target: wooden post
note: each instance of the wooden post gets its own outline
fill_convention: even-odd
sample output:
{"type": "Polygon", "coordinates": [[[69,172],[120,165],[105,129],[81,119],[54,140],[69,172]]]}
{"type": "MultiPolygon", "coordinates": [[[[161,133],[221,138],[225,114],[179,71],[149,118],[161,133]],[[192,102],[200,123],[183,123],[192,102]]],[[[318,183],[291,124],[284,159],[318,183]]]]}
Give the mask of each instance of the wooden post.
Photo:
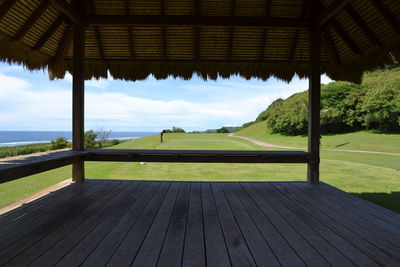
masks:
{"type": "Polygon", "coordinates": [[[312,161],[308,163],[307,180],[310,184],[319,184],[320,145],[320,97],[321,93],[320,64],[321,40],[321,30],[317,27],[310,30],[310,64],[309,93],[309,111],[308,134],[308,150],[312,155],[312,161]]]}
{"type": "MultiPolygon", "coordinates": [[[[84,84],[85,74],[84,76],[85,68],[84,64],[85,50],[85,27],[81,24],[75,24],[73,30],[73,60],[72,64],[73,88],[73,117],[72,115],[73,123],[72,127],[73,137],[72,135],[73,151],[79,151],[84,150],[84,84]]],[[[75,160],[74,160],[72,172],[72,180],[75,182],[79,182],[84,180],[84,160],[80,158],[75,160]]]]}

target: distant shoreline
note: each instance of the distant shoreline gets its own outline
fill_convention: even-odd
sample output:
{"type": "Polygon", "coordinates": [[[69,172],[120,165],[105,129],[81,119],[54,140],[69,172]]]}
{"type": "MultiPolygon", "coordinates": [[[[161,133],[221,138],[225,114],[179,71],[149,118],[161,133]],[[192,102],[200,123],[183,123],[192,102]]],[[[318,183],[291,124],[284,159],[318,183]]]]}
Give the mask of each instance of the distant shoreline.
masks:
{"type": "MultiPolygon", "coordinates": [[[[13,147],[27,145],[39,144],[43,144],[50,143],[54,139],[60,136],[64,137],[71,141],[71,137],[72,133],[69,131],[0,131],[0,147],[13,147]]],[[[107,139],[111,140],[113,139],[122,140],[130,140],[152,135],[158,134],[158,132],[111,132],[111,136],[107,139]]]]}

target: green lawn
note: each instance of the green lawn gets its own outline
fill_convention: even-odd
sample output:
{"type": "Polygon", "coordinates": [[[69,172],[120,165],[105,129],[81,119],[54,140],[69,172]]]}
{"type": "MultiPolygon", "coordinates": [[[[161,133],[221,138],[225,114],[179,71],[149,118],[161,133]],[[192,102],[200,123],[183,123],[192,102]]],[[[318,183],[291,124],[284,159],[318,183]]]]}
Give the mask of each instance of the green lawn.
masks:
{"type": "MultiPolygon", "coordinates": [[[[343,134],[327,135],[322,136],[321,143],[321,148],[334,149],[376,151],[398,153],[400,153],[400,134],[381,134],[364,131],[343,134]]],[[[307,147],[307,136],[287,136],[280,134],[272,134],[270,130],[267,129],[265,121],[263,121],[241,130],[235,133],[235,135],[244,136],[252,138],[269,143],[279,145],[297,147],[303,148],[307,147]]]]}
{"type": "MultiPolygon", "coordinates": [[[[86,167],[86,177],[98,179],[120,179],[198,181],[304,181],[306,177],[306,164],[199,164],[177,163],[147,163],[143,165],[139,163],[99,162],[87,162],[86,167]]],[[[321,155],[321,180],[348,192],[354,193],[400,213],[400,172],[394,169],[400,168],[400,156],[323,151],[321,155]]],[[[164,143],[160,143],[160,136],[145,137],[120,144],[113,148],[161,149],[228,149],[251,150],[263,150],[264,148],[241,139],[229,137],[225,134],[164,134],[164,143]]],[[[15,200],[70,177],[71,167],[69,166],[2,184],[0,186],[0,205],[15,200]]],[[[272,143],[279,140],[282,145],[289,145],[300,144],[306,140],[302,137],[295,137],[273,136],[274,140],[264,139],[267,135],[263,132],[258,139],[272,143]],[[283,142],[287,137],[287,143],[283,142]]],[[[372,150],[391,151],[400,151],[399,136],[393,135],[395,147],[384,149],[386,142],[386,136],[382,138],[382,143],[372,150]]],[[[245,129],[239,133],[256,139],[255,129],[245,129]],[[245,133],[252,130],[254,135],[245,133]]],[[[357,136],[350,136],[354,147],[348,146],[350,150],[359,145],[359,149],[368,150],[357,142],[357,136]]],[[[378,135],[366,133],[358,133],[362,135],[371,135],[375,138],[370,144],[377,143],[378,135]]],[[[333,145],[336,137],[330,135],[327,139],[333,145]]]]}

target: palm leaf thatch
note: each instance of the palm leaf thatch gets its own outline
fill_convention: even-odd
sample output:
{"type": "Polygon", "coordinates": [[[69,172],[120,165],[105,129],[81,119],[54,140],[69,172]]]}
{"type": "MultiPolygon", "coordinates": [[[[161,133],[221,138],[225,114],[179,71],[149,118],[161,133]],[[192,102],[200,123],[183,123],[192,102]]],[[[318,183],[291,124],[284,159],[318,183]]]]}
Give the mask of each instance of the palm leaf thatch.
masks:
{"type": "Polygon", "coordinates": [[[309,33],[311,28],[320,27],[322,31],[321,71],[333,79],[360,82],[363,72],[391,64],[400,57],[400,1],[396,0],[238,0],[90,0],[82,1],[60,0],[0,0],[0,57],[3,61],[22,64],[29,69],[48,69],[51,78],[61,78],[72,69],[72,33],[74,24],[79,23],[86,29],[85,50],[85,78],[105,78],[109,74],[118,79],[129,80],[142,80],[153,74],[158,80],[171,76],[189,79],[195,74],[205,79],[227,78],[234,74],[248,79],[254,77],[265,80],[273,76],[289,82],[295,74],[305,78],[310,74],[309,51],[310,41],[309,33]]]}

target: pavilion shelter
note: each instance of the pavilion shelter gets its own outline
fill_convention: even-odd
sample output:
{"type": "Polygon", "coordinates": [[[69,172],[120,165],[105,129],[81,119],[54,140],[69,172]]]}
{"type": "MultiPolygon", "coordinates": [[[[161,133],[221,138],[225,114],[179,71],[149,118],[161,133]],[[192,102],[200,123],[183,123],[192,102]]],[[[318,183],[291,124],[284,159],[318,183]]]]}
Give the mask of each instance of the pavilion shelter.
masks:
{"type": "Polygon", "coordinates": [[[400,215],[357,198],[323,183],[319,185],[320,139],[320,75],[325,74],[332,79],[360,83],[364,72],[398,63],[400,56],[400,0],[52,0],[0,0],[0,59],[5,62],[19,64],[30,70],[46,70],[50,79],[63,79],[67,72],[72,73],[73,150],[19,160],[11,159],[0,164],[0,183],[72,164],[72,178],[74,182],[84,181],[84,161],[122,161],[218,163],[304,163],[308,164],[307,183],[196,183],[88,180],[72,185],[0,216],[0,265],[19,266],[52,266],[56,264],[67,266],[123,266],[127,265],[146,266],[268,266],[329,266],[400,266],[400,215]],[[238,75],[246,79],[255,78],[266,80],[273,76],[289,83],[295,75],[309,79],[308,151],[280,151],[120,150],[114,149],[84,150],[84,80],[109,77],[126,81],[141,81],[152,75],[157,79],[165,79],[170,76],[190,80],[194,74],[208,81],[238,75]]]}
{"type": "MultiPolygon", "coordinates": [[[[131,81],[143,80],[151,75],[160,80],[170,76],[189,79],[195,74],[206,80],[239,75],[247,79],[256,78],[266,80],[272,76],[288,82],[296,75],[302,78],[309,78],[309,143],[307,152],[267,153],[260,155],[237,153],[215,155],[204,153],[181,154],[178,161],[199,162],[217,162],[225,155],[226,162],[304,162],[308,164],[308,181],[316,184],[319,180],[319,163],[320,75],[325,74],[334,79],[360,83],[363,72],[394,63],[400,54],[400,2],[395,0],[323,0],[245,0],[152,0],[148,1],[114,0],[88,0],[82,1],[60,0],[0,0],[0,58],[4,61],[20,64],[31,70],[46,69],[51,79],[63,78],[68,71],[73,74],[73,151],[84,151],[84,79],[105,78],[110,74],[115,79],[131,81]]],[[[159,150],[159,154],[130,154],[130,160],[138,160],[143,157],[150,161],[174,161],[170,154],[159,150]]],[[[75,154],[73,168],[73,179],[77,181],[84,179],[84,154],[75,154]]],[[[86,160],[112,160],[113,156],[100,156],[94,152],[86,156],[86,160]]]]}

